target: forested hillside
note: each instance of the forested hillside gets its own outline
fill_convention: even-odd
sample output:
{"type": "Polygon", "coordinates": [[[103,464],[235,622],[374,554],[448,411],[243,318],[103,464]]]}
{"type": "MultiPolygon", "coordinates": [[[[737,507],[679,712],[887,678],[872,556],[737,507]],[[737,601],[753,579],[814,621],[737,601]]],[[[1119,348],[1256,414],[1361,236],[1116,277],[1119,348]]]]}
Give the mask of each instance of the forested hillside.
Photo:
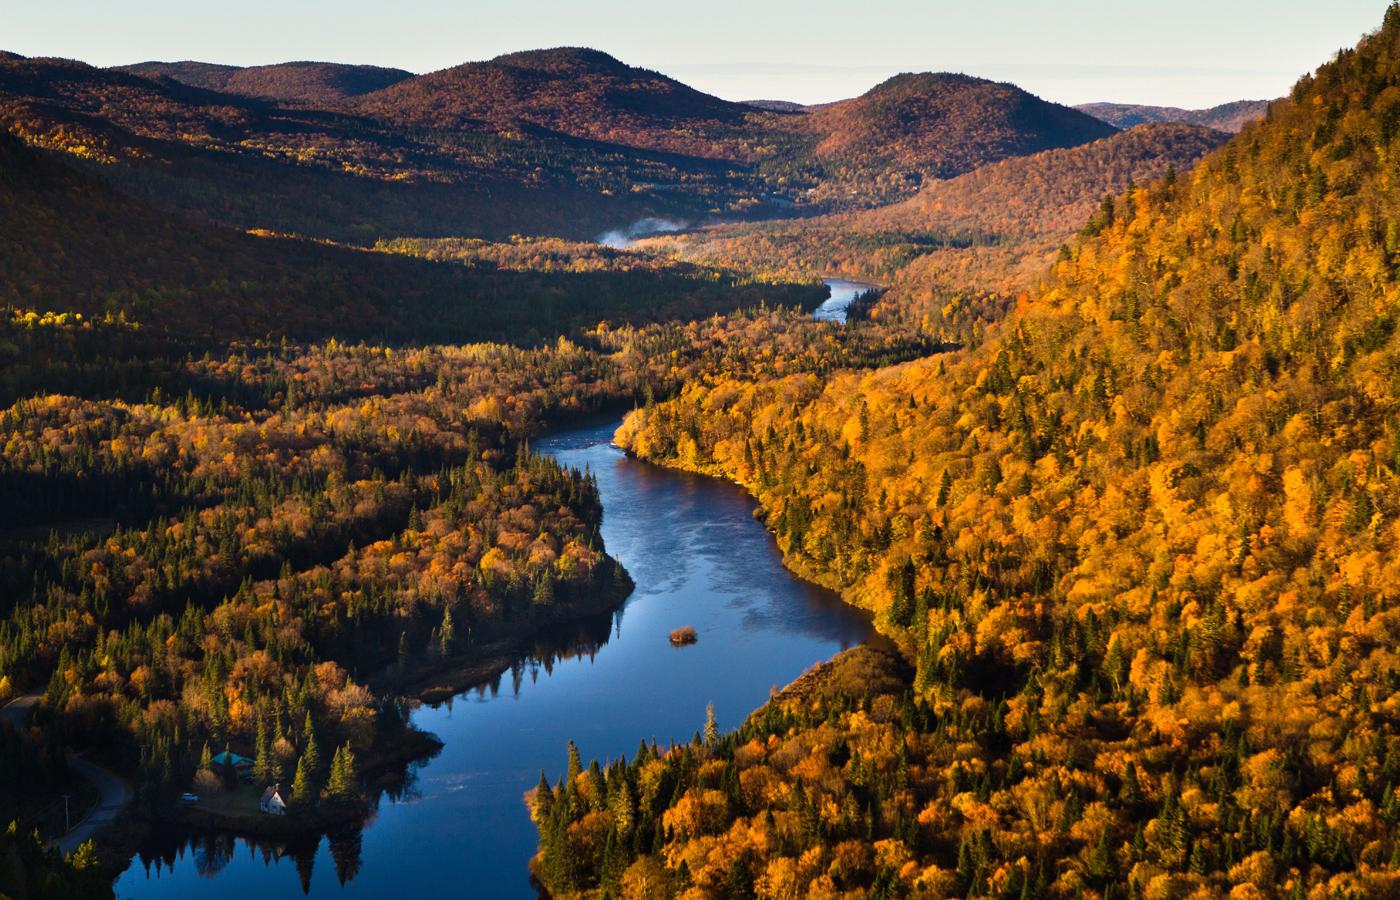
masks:
{"type": "Polygon", "coordinates": [[[0,124],[31,144],[68,153],[95,175],[152,206],[243,228],[263,228],[360,243],[411,233],[503,238],[515,233],[550,233],[584,239],[647,214],[686,218],[759,207],[765,190],[751,173],[704,159],[646,152],[545,132],[475,122],[452,128],[411,129],[342,111],[280,105],[235,93],[223,93],[66,60],[32,59],[10,55],[0,58],[0,124]]]}
{"type": "Polygon", "coordinates": [[[531,124],[564,134],[620,145],[705,157],[750,161],[757,151],[746,146],[749,141],[775,138],[774,129],[757,110],[703,93],[656,72],[632,67],[602,52],[581,48],[557,48],[508,54],[485,62],[470,63],[414,78],[361,98],[355,106],[381,120],[419,127],[460,128],[482,122],[505,125],[531,124]]]}
{"type": "Polygon", "coordinates": [[[291,102],[324,108],[344,100],[383,89],[414,75],[404,70],[364,65],[351,65],[315,62],[293,62],[271,65],[243,67],[186,61],[173,63],[147,62],[118,67],[123,71],[147,77],[165,77],[200,88],[278,101],[291,102]]]}
{"type": "Polygon", "coordinates": [[[617,439],[641,457],[740,480],[754,492],[791,565],[873,611],[915,669],[908,681],[896,663],[860,657],[814,679],[817,688],[772,702],[735,735],[659,751],[540,788],[533,801],[543,840],[537,871],[556,894],[691,890],[696,895],[822,896],[842,893],[1027,896],[1391,896],[1400,891],[1400,764],[1397,455],[1397,198],[1391,182],[1400,106],[1400,8],[1390,9],[1383,29],[1298,83],[1291,97],[1192,172],[1131,190],[1104,206],[1055,268],[1054,279],[977,350],[834,379],[714,380],[630,415],[617,439]]]}
{"type": "Polygon", "coordinates": [[[1156,125],[1139,127],[1087,145],[1014,158],[980,168],[956,178],[931,183],[909,200],[865,211],[800,219],[718,226],[644,241],[647,247],[686,258],[741,267],[789,277],[831,273],[888,283],[890,290],[872,312],[878,317],[912,323],[944,341],[976,342],[985,326],[1000,319],[1017,295],[1042,280],[1059,247],[1072,238],[1109,195],[1176,171],[1187,171],[1226,139],[1224,134],[1192,126],[1156,125]]]}
{"type": "Polygon", "coordinates": [[[584,248],[555,246],[556,263],[533,265],[519,243],[498,248],[516,257],[516,264],[499,265],[486,242],[477,241],[477,253],[453,263],[425,253],[432,261],[265,234],[251,235],[190,222],[150,209],[0,133],[0,300],[10,317],[75,313],[90,321],[105,319],[185,338],[338,337],[444,341],[480,339],[534,341],[593,326],[603,320],[638,322],[700,317],[765,301],[814,306],[822,300],[820,287],[766,283],[721,270],[598,249],[611,265],[587,265],[564,258],[584,248]]]}
{"type": "Polygon", "coordinates": [[[953,177],[999,159],[1088,143],[1113,134],[1114,128],[1081,112],[1042,100],[1018,88],[965,75],[942,73],[906,73],[889,79],[857,98],[809,109],[809,127],[819,136],[814,155],[832,172],[818,192],[835,197],[855,190],[885,200],[900,199],[927,180],[953,177]]]}
{"type": "Polygon", "coordinates": [[[1196,125],[1237,134],[1244,126],[1265,116],[1271,100],[1242,100],[1203,109],[1196,109],[1112,103],[1095,103],[1079,105],[1074,108],[1121,128],[1130,128],[1141,124],[1170,122],[1196,125]]]}

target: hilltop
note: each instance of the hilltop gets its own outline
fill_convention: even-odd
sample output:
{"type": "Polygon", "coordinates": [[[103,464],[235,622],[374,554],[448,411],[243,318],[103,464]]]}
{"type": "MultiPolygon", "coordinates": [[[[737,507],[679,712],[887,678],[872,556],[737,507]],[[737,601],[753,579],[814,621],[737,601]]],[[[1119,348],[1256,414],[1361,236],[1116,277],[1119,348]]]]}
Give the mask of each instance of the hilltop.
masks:
{"type": "Polygon", "coordinates": [[[759,205],[764,192],[752,177],[710,160],[637,151],[564,136],[490,124],[425,131],[340,111],[277,105],[255,98],[60,59],[0,58],[0,124],[34,145],[66,153],[96,177],[110,182],[152,206],[240,228],[264,228],[369,245],[383,238],[420,233],[502,239],[516,233],[549,233],[580,239],[647,215],[684,219],[759,205]]]}
{"type": "Polygon", "coordinates": [[[709,158],[744,159],[748,155],[742,147],[743,138],[769,130],[752,108],[705,94],[659,73],[627,65],[603,52],[582,48],[559,48],[506,54],[484,62],[474,62],[413,78],[360,98],[355,108],[380,120],[419,128],[460,128],[486,122],[499,126],[526,124],[567,135],[631,147],[709,158]]]}
{"type": "Polygon", "coordinates": [[[949,178],[1005,158],[1087,143],[1113,134],[1116,129],[1081,112],[1042,100],[1014,86],[960,74],[923,73],[897,75],[855,99],[809,108],[806,127],[818,137],[813,155],[836,174],[834,191],[853,179],[876,179],[889,185],[886,195],[895,196],[928,180],[949,178]]]}
{"type": "Polygon", "coordinates": [[[559,48],[510,54],[418,76],[394,69],[301,62],[244,68],[197,62],[145,63],[108,70],[59,59],[0,58],[0,123],[31,144],[68,153],[117,186],[151,206],[240,228],[264,228],[368,245],[385,238],[418,233],[499,239],[518,233],[587,238],[648,216],[685,222],[769,218],[788,210],[818,211],[865,207],[909,197],[928,179],[947,178],[1003,158],[1085,143],[1114,133],[1112,127],[1079,112],[1040,100],[1017,88],[960,75],[904,74],[853,100],[817,107],[729,102],[592,49],[559,48]]]}

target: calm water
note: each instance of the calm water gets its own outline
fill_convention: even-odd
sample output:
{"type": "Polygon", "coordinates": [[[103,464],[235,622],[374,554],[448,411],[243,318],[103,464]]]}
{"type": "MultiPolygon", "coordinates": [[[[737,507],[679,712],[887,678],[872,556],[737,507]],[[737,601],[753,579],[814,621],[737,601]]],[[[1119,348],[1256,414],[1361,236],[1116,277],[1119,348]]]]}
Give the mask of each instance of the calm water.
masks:
{"type": "Polygon", "coordinates": [[[823,280],[830,290],[830,297],[814,311],[813,317],[820,321],[833,321],[846,323],[847,309],[853,300],[861,294],[878,286],[870,284],[825,277],[823,280]]]}
{"type": "Polygon", "coordinates": [[[549,663],[527,659],[496,686],[460,695],[450,704],[417,711],[414,721],[446,742],[441,754],[415,771],[402,796],[382,798],[376,818],[356,837],[295,848],[266,848],[228,839],[168,839],[142,853],[115,885],[120,898],[259,898],[302,895],[305,880],[313,897],[455,896],[533,897],[526,866],[537,839],[521,798],[544,771],[555,781],[565,768],[567,739],[576,740],[585,758],[631,756],[640,740],[685,741],[703,725],[706,703],[714,702],[721,727],[734,727],[767,698],[770,689],[871,634],[868,621],[828,592],[800,582],[783,569],[774,541],[752,517],[753,501],[728,482],[679,474],[628,459],[609,443],[616,421],[554,435],[535,446],[570,466],[590,469],[597,477],[605,509],[603,532],[607,550],[627,567],[637,589],[619,613],[575,628],[575,649],[549,663]],[[681,624],[697,627],[699,644],[673,649],[666,635],[681,624]]]}

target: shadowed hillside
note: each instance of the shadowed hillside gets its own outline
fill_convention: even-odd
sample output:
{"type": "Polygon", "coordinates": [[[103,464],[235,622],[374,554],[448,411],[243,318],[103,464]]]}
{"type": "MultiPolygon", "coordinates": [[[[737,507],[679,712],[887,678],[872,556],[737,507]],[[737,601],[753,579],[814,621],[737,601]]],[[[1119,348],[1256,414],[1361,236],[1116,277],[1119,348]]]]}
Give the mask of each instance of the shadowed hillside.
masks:
{"type": "Polygon", "coordinates": [[[166,77],[192,86],[234,94],[322,107],[388,87],[413,76],[412,72],[384,67],[313,62],[291,62],[273,65],[242,67],[185,61],[181,62],[147,62],[118,67],[122,71],[147,77],[166,77]]]}
{"type": "MultiPolygon", "coordinates": [[[[148,208],[9,137],[0,137],[0,296],[14,313],[73,312],[92,318],[111,318],[184,337],[338,336],[402,340],[459,341],[477,339],[532,341],[591,325],[603,319],[643,321],[697,317],[761,301],[816,305],[821,292],[808,286],[741,283],[728,274],[681,264],[654,262],[613,251],[594,250],[598,258],[586,266],[532,265],[529,248],[510,249],[508,263],[486,243],[467,263],[427,261],[397,253],[382,253],[268,235],[252,235],[195,224],[148,208]]],[[[567,248],[551,248],[554,254],[568,256],[567,248]]]]}

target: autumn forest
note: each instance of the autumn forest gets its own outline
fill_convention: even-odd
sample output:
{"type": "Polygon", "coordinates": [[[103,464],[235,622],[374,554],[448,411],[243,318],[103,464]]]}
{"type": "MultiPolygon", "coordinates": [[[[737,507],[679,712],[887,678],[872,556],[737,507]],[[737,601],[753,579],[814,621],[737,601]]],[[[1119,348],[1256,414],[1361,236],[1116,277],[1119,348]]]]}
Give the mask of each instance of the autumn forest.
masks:
{"type": "Polygon", "coordinates": [[[1400,896],[1400,4],[1371,32],[1297,80],[1288,96],[1195,110],[1111,103],[1062,106],[1008,83],[942,72],[898,75],[849,100],[813,105],[725,100],[592,49],[529,50],[426,74],[369,65],[151,62],[112,67],[0,51],[0,899],[375,894],[397,876],[411,894],[455,896],[477,875],[406,873],[415,852],[470,855],[501,880],[475,884],[481,894],[570,898],[1353,898],[1400,896]],[[804,617],[749,605],[744,552],[768,561],[804,617]],[[742,552],[730,539],[705,504],[757,522],[742,552]],[[705,549],[719,574],[698,578],[678,547],[705,549]],[[781,684],[758,683],[745,653],[768,655],[781,684]],[[600,696],[621,661],[637,692],[600,696]],[[487,765],[492,743],[516,758],[487,765]]]}

